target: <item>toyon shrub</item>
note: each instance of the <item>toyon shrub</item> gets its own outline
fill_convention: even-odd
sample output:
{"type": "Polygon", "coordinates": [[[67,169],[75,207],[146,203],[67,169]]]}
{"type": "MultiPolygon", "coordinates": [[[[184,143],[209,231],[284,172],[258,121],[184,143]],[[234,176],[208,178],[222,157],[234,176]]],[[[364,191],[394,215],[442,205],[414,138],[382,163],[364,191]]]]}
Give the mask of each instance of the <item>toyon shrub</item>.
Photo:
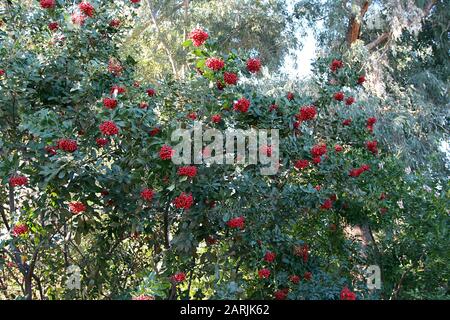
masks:
{"type": "MultiPolygon", "coordinates": [[[[319,87],[312,93],[292,89],[288,94],[283,84],[270,91],[260,81],[244,81],[261,71],[262,62],[242,51],[227,54],[216,42],[214,34],[195,27],[183,45],[187,56],[185,79],[161,78],[148,83],[136,70],[136,62],[121,49],[140,6],[139,1],[65,1],[41,0],[32,6],[14,0],[2,19],[15,23],[2,25],[2,54],[0,80],[0,140],[0,197],[2,201],[0,227],[0,256],[13,257],[17,282],[8,275],[12,273],[4,258],[0,258],[0,282],[8,289],[0,291],[0,296],[31,299],[132,299],[136,300],[183,299],[325,299],[346,300],[378,298],[381,292],[368,290],[360,266],[377,264],[392,271],[383,284],[382,295],[390,298],[389,288],[397,288],[404,270],[399,267],[433,253],[427,246],[446,241],[433,236],[423,245],[419,240],[430,236],[430,232],[418,233],[413,243],[407,241],[403,234],[422,228],[429,221],[440,221],[445,230],[443,197],[425,190],[422,176],[405,172],[403,165],[383,137],[383,115],[373,112],[376,101],[364,83],[363,65],[339,56],[319,58],[313,68],[313,82],[319,87]],[[208,129],[268,130],[268,139],[255,145],[258,163],[206,163],[206,158],[226,156],[215,146],[229,142],[215,137],[207,140],[208,129]],[[184,150],[192,158],[186,163],[178,163],[179,144],[170,137],[176,129],[194,130],[197,122],[203,120],[200,143],[184,150]],[[383,259],[376,261],[377,253],[365,254],[355,234],[372,231],[383,259]],[[81,290],[74,290],[65,286],[67,262],[81,269],[81,290]],[[264,176],[260,171],[272,164],[276,171],[264,176]],[[278,130],[278,142],[269,129],[278,130]],[[28,39],[18,47],[17,39],[28,39]],[[272,159],[270,165],[259,160],[272,159]],[[380,194],[389,195],[380,201],[380,194]]],[[[413,285],[405,283],[400,291],[418,294],[413,285]]],[[[251,149],[245,156],[231,155],[234,160],[247,160],[251,149]]],[[[436,282],[434,287],[444,287],[443,282],[436,282]]]]}

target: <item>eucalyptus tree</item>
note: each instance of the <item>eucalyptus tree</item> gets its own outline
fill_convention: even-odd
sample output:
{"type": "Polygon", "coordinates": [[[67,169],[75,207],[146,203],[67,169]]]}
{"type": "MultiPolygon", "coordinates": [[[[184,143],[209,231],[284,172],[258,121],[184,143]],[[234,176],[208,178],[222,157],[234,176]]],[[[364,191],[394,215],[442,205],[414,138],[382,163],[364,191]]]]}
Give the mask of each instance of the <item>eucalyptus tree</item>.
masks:
{"type": "Polygon", "coordinates": [[[286,1],[274,0],[262,1],[240,0],[221,1],[189,0],[146,0],[142,2],[134,30],[129,36],[123,49],[127,53],[132,54],[138,62],[140,69],[140,73],[143,78],[150,79],[156,75],[164,75],[168,74],[178,78],[185,76],[188,66],[185,62],[187,53],[182,44],[188,37],[190,31],[196,27],[201,27],[217,35],[215,42],[225,50],[240,48],[244,50],[250,50],[263,61],[264,65],[274,69],[279,66],[285,53],[299,45],[294,34],[295,30],[294,18],[288,10],[286,1]]]}
{"type": "Polygon", "coordinates": [[[448,139],[449,101],[448,85],[450,61],[448,55],[450,47],[448,34],[449,30],[450,2],[442,0],[392,0],[312,1],[304,0],[295,2],[295,14],[300,24],[314,28],[321,52],[325,55],[332,53],[351,56],[353,60],[362,62],[366,70],[367,86],[381,101],[378,112],[389,114],[388,123],[381,135],[402,158],[408,161],[413,168],[429,165],[431,159],[441,173],[445,170],[443,161],[444,157],[438,150],[443,139],[448,139]]]}

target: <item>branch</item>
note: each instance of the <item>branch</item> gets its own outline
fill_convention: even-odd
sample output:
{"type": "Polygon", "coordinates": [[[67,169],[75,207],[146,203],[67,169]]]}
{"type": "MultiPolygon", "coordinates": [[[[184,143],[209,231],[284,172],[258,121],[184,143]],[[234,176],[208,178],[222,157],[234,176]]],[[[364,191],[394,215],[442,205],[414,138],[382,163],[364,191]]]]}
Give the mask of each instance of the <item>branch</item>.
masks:
{"type": "MultiPolygon", "coordinates": [[[[403,282],[407,274],[413,267],[409,267],[411,268],[406,268],[401,277],[398,283],[395,287],[391,295],[390,300],[397,299],[399,293],[402,287],[403,282]]],[[[422,259],[425,253],[426,252],[422,252],[418,260],[418,262],[421,262],[422,259]]]]}
{"type": "MultiPolygon", "coordinates": [[[[373,50],[379,45],[383,43],[389,39],[391,34],[390,32],[384,32],[376,39],[370,43],[366,45],[366,47],[369,51],[373,50]]],[[[429,0],[426,4],[423,9],[424,18],[428,16],[430,13],[432,9],[436,4],[438,0],[429,0]]]]}
{"type": "Polygon", "coordinates": [[[15,205],[14,192],[14,188],[10,183],[9,188],[9,201],[10,211],[10,215],[13,216],[15,212],[15,205]]]}
{"type": "Polygon", "coordinates": [[[168,203],[165,209],[163,219],[164,217],[164,235],[165,247],[166,249],[170,249],[170,243],[169,234],[170,230],[169,221],[169,209],[170,203],[168,203]]]}
{"type": "Polygon", "coordinates": [[[429,15],[430,12],[434,6],[437,2],[437,0],[430,0],[425,6],[423,10],[424,14],[425,17],[429,15]]]}
{"type": "Polygon", "coordinates": [[[35,281],[36,281],[38,288],[41,300],[44,300],[44,297],[43,290],[40,278],[34,274],[32,276],[35,281]]]}
{"type": "Polygon", "coordinates": [[[369,51],[373,50],[379,45],[384,42],[388,40],[390,36],[390,33],[388,32],[386,32],[382,34],[376,39],[370,43],[366,45],[366,47],[369,51]]]}
{"type": "Polygon", "coordinates": [[[10,231],[10,226],[9,226],[5,211],[3,205],[0,205],[0,214],[2,218],[3,222],[5,225],[7,230],[10,231]]]}

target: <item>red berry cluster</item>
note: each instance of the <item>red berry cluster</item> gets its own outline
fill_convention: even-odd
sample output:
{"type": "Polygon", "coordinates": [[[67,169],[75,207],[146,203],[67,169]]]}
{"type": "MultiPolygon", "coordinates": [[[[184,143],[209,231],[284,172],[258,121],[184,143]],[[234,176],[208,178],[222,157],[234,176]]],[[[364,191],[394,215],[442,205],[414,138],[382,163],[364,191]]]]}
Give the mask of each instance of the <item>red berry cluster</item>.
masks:
{"type": "Polygon", "coordinates": [[[29,229],[27,225],[22,223],[17,223],[13,228],[13,236],[16,237],[23,235],[27,233],[28,233],[29,229]]]}
{"type": "Polygon", "coordinates": [[[171,278],[172,281],[176,283],[180,283],[184,281],[185,281],[186,277],[185,273],[181,272],[177,272],[179,273],[174,274],[171,278]]]}
{"type": "Polygon", "coordinates": [[[340,300],[356,300],[356,294],[349,289],[347,288],[349,287],[344,287],[341,292],[340,295],[340,300]]]}
{"type": "Polygon", "coordinates": [[[341,60],[335,59],[331,62],[330,66],[330,70],[333,72],[335,72],[339,69],[343,67],[343,62],[341,60]]]}
{"type": "Polygon", "coordinates": [[[304,106],[300,108],[299,113],[295,116],[297,120],[302,121],[313,120],[315,117],[317,113],[317,111],[315,107],[313,106],[304,106]]]}
{"type": "Polygon", "coordinates": [[[74,214],[75,215],[83,212],[86,211],[86,204],[85,206],[82,202],[78,202],[78,201],[76,202],[72,202],[69,204],[69,208],[70,212],[74,214]]]}
{"type": "Polygon", "coordinates": [[[116,108],[117,104],[117,100],[116,99],[108,98],[104,98],[103,100],[103,104],[105,108],[110,109],[112,109],[116,108]]]}
{"type": "Polygon", "coordinates": [[[57,145],[58,149],[71,153],[75,152],[78,148],[77,142],[75,140],[69,139],[60,139],[57,143],[57,145]]]}
{"type": "Polygon", "coordinates": [[[109,136],[118,134],[119,130],[119,129],[114,122],[110,121],[105,121],[99,125],[99,128],[102,133],[103,134],[109,136]]]}
{"type": "Polygon", "coordinates": [[[167,145],[163,145],[160,150],[159,153],[159,155],[160,159],[165,160],[169,160],[172,158],[174,151],[171,147],[167,145]]]}
{"type": "Polygon", "coordinates": [[[244,112],[242,113],[248,112],[250,105],[250,101],[243,97],[242,97],[234,103],[233,108],[235,111],[244,112]]]}
{"type": "Polygon", "coordinates": [[[152,189],[146,188],[142,190],[140,195],[143,200],[148,201],[152,201],[153,198],[155,193],[152,189]]]}
{"type": "Polygon", "coordinates": [[[180,176],[187,176],[192,178],[196,176],[197,174],[197,167],[193,166],[185,166],[178,168],[177,174],[180,176]]]}
{"type": "Polygon", "coordinates": [[[241,216],[239,217],[233,218],[228,221],[227,223],[228,227],[236,229],[241,229],[241,230],[245,228],[245,218],[241,216]]]}
{"type": "Polygon", "coordinates": [[[204,44],[204,43],[208,38],[208,33],[204,31],[204,30],[200,28],[195,28],[197,29],[192,30],[190,34],[189,33],[189,38],[192,39],[194,46],[198,47],[204,44]]]}
{"type": "Polygon", "coordinates": [[[358,168],[354,168],[350,170],[349,175],[351,177],[358,177],[364,172],[370,170],[370,166],[365,164],[358,168]]]}
{"type": "Polygon", "coordinates": [[[23,186],[27,185],[28,183],[28,178],[24,176],[20,176],[16,175],[9,178],[9,183],[12,187],[23,186]]]}
{"type": "Polygon", "coordinates": [[[50,9],[54,8],[56,4],[55,0],[40,0],[40,6],[44,9],[50,9]]]}
{"type": "Polygon", "coordinates": [[[211,57],[213,58],[208,58],[206,61],[206,66],[210,69],[214,71],[218,71],[224,68],[224,64],[225,65],[223,60],[219,58],[211,57]]]}
{"type": "Polygon", "coordinates": [[[251,58],[247,60],[246,64],[247,70],[251,73],[256,73],[260,71],[261,67],[261,63],[260,59],[255,58],[251,58]]]}
{"type": "Polygon", "coordinates": [[[193,204],[193,197],[190,193],[189,195],[183,192],[179,195],[181,196],[176,197],[173,202],[176,208],[179,209],[189,209],[193,204]]]}
{"type": "Polygon", "coordinates": [[[90,3],[84,1],[79,4],[79,8],[82,13],[89,17],[93,17],[94,13],[95,13],[95,9],[94,8],[90,3]]]}

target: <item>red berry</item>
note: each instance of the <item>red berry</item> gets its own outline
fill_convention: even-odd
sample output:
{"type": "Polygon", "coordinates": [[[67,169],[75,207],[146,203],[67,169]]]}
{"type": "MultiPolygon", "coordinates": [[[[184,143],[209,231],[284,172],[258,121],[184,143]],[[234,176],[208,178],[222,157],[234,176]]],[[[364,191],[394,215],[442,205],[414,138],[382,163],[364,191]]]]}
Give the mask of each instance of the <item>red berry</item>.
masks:
{"type": "Polygon", "coordinates": [[[176,208],[179,209],[189,209],[193,204],[193,198],[191,194],[189,194],[189,195],[183,192],[179,195],[181,196],[176,197],[173,202],[176,208]]]}
{"type": "Polygon", "coordinates": [[[291,275],[289,278],[292,283],[294,284],[298,284],[300,281],[300,277],[296,275],[291,275]]]}
{"type": "Polygon", "coordinates": [[[185,273],[181,272],[174,274],[171,278],[173,282],[178,283],[179,283],[183,282],[186,278],[186,277],[185,273]]]}
{"type": "Polygon", "coordinates": [[[265,279],[269,278],[269,277],[271,273],[269,269],[263,268],[265,269],[262,269],[258,271],[258,275],[260,279],[265,279]]]}
{"type": "Polygon", "coordinates": [[[343,62],[340,60],[335,59],[331,62],[330,66],[330,70],[333,72],[334,72],[339,69],[343,67],[343,62]]]}
{"type": "Polygon", "coordinates": [[[287,95],[287,99],[290,101],[294,100],[294,94],[292,92],[288,92],[287,95]]]}
{"type": "Polygon", "coordinates": [[[346,287],[344,287],[341,292],[340,295],[340,300],[356,300],[356,294],[350,290],[346,287]]]}
{"type": "Polygon", "coordinates": [[[17,237],[25,234],[28,233],[29,229],[27,225],[22,223],[17,223],[13,228],[13,233],[14,237],[17,237]]]}
{"type": "Polygon", "coordinates": [[[353,97],[348,97],[345,102],[347,106],[348,106],[352,105],[355,101],[355,98],[353,97]]]}
{"type": "Polygon", "coordinates": [[[197,175],[197,167],[193,166],[185,166],[178,168],[177,174],[180,176],[185,176],[193,178],[194,177],[197,175]]]}
{"type": "Polygon", "coordinates": [[[268,251],[265,253],[264,260],[265,261],[270,263],[274,261],[276,257],[276,254],[274,252],[268,251]]]}
{"type": "Polygon", "coordinates": [[[362,75],[358,77],[357,83],[361,85],[362,84],[366,81],[365,77],[366,76],[362,75]]]}
{"type": "Polygon", "coordinates": [[[108,139],[104,138],[97,138],[96,141],[97,146],[99,147],[103,147],[108,144],[109,140],[108,142],[108,139]]]}

